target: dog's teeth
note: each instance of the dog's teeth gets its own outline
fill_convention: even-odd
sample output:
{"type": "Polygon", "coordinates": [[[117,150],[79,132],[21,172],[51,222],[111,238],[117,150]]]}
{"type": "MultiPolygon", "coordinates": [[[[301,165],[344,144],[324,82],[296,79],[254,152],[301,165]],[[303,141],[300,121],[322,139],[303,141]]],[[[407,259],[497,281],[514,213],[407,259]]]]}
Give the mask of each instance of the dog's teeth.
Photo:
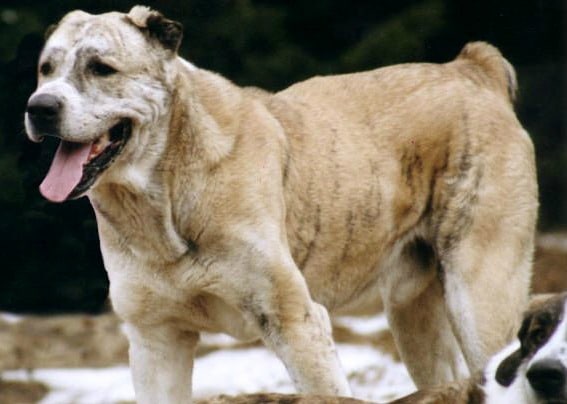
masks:
{"type": "Polygon", "coordinates": [[[91,148],[90,153],[88,157],[88,161],[89,161],[101,153],[107,146],[111,144],[108,133],[106,133],[103,135],[94,142],[91,148]]]}

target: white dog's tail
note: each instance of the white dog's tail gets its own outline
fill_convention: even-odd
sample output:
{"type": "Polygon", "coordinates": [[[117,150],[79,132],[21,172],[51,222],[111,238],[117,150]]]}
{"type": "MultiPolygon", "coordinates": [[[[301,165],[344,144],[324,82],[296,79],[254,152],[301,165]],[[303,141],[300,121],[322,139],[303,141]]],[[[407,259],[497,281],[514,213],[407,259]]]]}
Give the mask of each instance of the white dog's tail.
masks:
{"type": "Polygon", "coordinates": [[[513,103],[516,97],[517,85],[516,74],[514,69],[510,63],[505,59],[497,48],[485,42],[472,42],[466,44],[457,58],[457,60],[464,60],[472,62],[482,69],[485,74],[487,80],[483,80],[483,84],[500,93],[512,103],[513,103]]]}

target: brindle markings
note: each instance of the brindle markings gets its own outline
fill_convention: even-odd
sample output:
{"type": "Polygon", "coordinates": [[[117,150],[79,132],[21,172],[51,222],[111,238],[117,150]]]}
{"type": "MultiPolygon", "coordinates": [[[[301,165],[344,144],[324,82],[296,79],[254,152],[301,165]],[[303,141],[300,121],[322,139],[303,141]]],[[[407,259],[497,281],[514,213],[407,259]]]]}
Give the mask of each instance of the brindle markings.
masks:
{"type": "Polygon", "coordinates": [[[242,312],[247,313],[251,313],[254,318],[260,329],[264,335],[268,333],[272,330],[279,329],[279,324],[275,316],[268,316],[261,308],[261,304],[256,301],[255,300],[253,295],[249,295],[242,300],[241,307],[242,312]],[[273,319],[269,318],[273,317],[273,319]]]}
{"type": "Polygon", "coordinates": [[[282,185],[284,188],[286,184],[288,179],[289,169],[291,157],[291,154],[288,147],[286,147],[285,150],[285,156],[283,160],[284,162],[284,166],[282,172],[282,185]]]}
{"type": "MultiPolygon", "coordinates": [[[[401,162],[403,174],[402,174],[406,181],[406,183],[411,190],[411,194],[414,195],[414,171],[419,173],[423,171],[423,163],[422,158],[419,151],[418,145],[412,141],[412,147],[405,147],[402,153],[401,162]]],[[[422,176],[418,176],[418,181],[420,177],[422,176]]]]}
{"type": "MultiPolygon", "coordinates": [[[[305,266],[310,258],[315,246],[316,240],[321,230],[322,223],[321,218],[321,206],[317,203],[316,212],[316,216],[314,229],[315,231],[312,237],[307,246],[307,250],[306,254],[299,264],[299,268],[302,272],[304,270],[305,266]]],[[[332,133],[330,145],[330,150],[333,156],[336,156],[337,152],[336,145],[336,139],[338,135],[336,128],[331,128],[332,133]]],[[[334,188],[334,192],[335,195],[339,193],[341,187],[340,183],[335,176],[334,188]]],[[[340,166],[338,165],[337,158],[333,158],[335,172],[340,172],[340,166]]],[[[310,179],[308,185],[308,191],[312,189],[312,179],[310,179]]],[[[300,227],[296,233],[300,234],[302,227],[300,227]]],[[[303,219],[300,223],[304,223],[303,219]]]]}
{"type": "MultiPolygon", "coordinates": [[[[343,261],[347,257],[349,246],[352,241],[356,218],[354,213],[352,209],[348,211],[346,219],[347,236],[345,240],[341,254],[340,261],[343,261]]],[[[338,272],[337,275],[338,277],[338,272]]]]}
{"type": "Polygon", "coordinates": [[[376,225],[376,222],[380,215],[381,209],[382,200],[382,196],[380,192],[380,178],[379,174],[378,165],[376,161],[370,160],[369,161],[370,170],[372,175],[376,180],[371,186],[370,191],[370,195],[368,198],[368,202],[365,207],[363,217],[368,226],[376,225]]]}
{"type": "Polygon", "coordinates": [[[303,271],[314,249],[317,238],[321,230],[321,207],[318,203],[316,206],[315,219],[314,229],[314,233],[310,241],[307,246],[307,250],[306,254],[299,264],[299,270],[303,271]]]}
{"type": "Polygon", "coordinates": [[[471,212],[472,208],[478,199],[478,195],[477,191],[482,177],[482,171],[480,164],[476,164],[475,153],[472,149],[468,116],[465,110],[462,116],[463,132],[464,145],[461,151],[457,169],[457,174],[453,182],[447,186],[445,202],[438,216],[438,219],[435,224],[434,237],[440,258],[445,261],[448,253],[452,251],[457,243],[463,238],[465,234],[471,227],[473,220],[471,212]],[[441,226],[451,230],[442,235],[441,226]]]}
{"type": "MultiPolygon", "coordinates": [[[[332,133],[330,145],[330,150],[332,155],[332,159],[335,173],[339,173],[341,170],[337,157],[337,150],[336,145],[338,133],[336,128],[332,126],[331,131],[332,133]]],[[[341,186],[338,176],[335,176],[334,181],[334,189],[333,194],[336,195],[340,192],[341,186]]]]}

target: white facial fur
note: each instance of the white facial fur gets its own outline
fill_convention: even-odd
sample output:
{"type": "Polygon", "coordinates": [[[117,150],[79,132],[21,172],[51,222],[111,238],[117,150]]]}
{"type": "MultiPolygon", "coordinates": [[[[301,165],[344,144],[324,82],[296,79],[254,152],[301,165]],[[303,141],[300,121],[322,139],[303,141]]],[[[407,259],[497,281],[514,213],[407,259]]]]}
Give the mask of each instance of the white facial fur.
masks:
{"type": "MultiPolygon", "coordinates": [[[[517,375],[511,385],[507,387],[502,386],[497,382],[495,377],[497,369],[503,360],[520,348],[520,342],[516,340],[492,357],[485,370],[486,385],[484,388],[487,398],[487,404],[511,403],[522,404],[540,404],[541,400],[538,399],[526,377],[526,373],[534,363],[544,359],[558,359],[567,369],[567,316],[564,315],[563,318],[551,336],[543,346],[537,351],[535,355],[521,364],[517,371],[517,375]]],[[[564,304],[563,313],[567,313],[567,300],[564,304]]]]}
{"type": "Polygon", "coordinates": [[[536,404],[537,400],[530,387],[528,381],[525,377],[525,373],[527,369],[527,363],[523,363],[518,370],[518,375],[510,386],[506,387],[499,384],[496,380],[496,372],[498,367],[504,359],[520,348],[520,342],[515,340],[491,358],[485,369],[484,373],[486,381],[484,388],[487,404],[501,404],[505,403],[526,404],[536,404]]]}
{"type": "MultiPolygon", "coordinates": [[[[540,349],[537,352],[530,360],[529,365],[530,366],[536,362],[545,359],[555,359],[560,361],[566,369],[567,367],[567,316],[564,314],[563,318],[550,338],[544,346],[540,349]]],[[[566,301],[563,309],[563,313],[567,313],[567,301],[566,301]]]]}
{"type": "MultiPolygon", "coordinates": [[[[132,120],[134,133],[122,154],[145,150],[152,142],[148,127],[155,127],[169,109],[173,76],[173,69],[168,66],[176,59],[165,50],[159,49],[157,44],[150,44],[140,29],[129,21],[124,14],[112,13],[96,16],[77,11],[66,16],[48,40],[40,57],[39,66],[48,62],[52,70],[47,74],[42,74],[40,69],[38,87],[32,96],[47,94],[60,98],[62,105],[59,135],[65,140],[84,143],[93,141],[102,135],[122,119],[127,118],[132,120]],[[106,76],[96,75],[91,68],[92,62],[101,62],[115,68],[117,72],[106,76]]],[[[36,133],[26,114],[26,129],[31,139],[36,140],[42,134],[36,133]]]]}

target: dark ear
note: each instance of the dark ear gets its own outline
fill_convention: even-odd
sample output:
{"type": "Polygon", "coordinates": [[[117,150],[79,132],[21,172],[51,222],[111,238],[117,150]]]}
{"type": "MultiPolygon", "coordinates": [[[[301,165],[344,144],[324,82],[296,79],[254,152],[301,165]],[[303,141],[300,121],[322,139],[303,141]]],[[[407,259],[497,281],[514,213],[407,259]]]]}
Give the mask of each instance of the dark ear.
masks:
{"type": "Polygon", "coordinates": [[[516,376],[518,368],[520,367],[524,358],[528,355],[527,342],[528,335],[534,315],[535,314],[528,312],[524,316],[523,322],[517,335],[517,337],[521,344],[520,348],[503,360],[498,367],[495,376],[496,381],[501,385],[507,387],[513,382],[516,376]]]}
{"type": "Polygon", "coordinates": [[[157,41],[166,49],[176,53],[182,40],[183,32],[183,27],[181,23],[165,18],[162,14],[147,7],[141,6],[134,6],[126,17],[135,25],[148,33],[149,38],[157,41]]]}
{"type": "Polygon", "coordinates": [[[514,380],[517,374],[518,369],[522,362],[523,357],[522,356],[521,349],[519,349],[513,353],[502,361],[498,367],[496,373],[495,378],[498,383],[503,386],[506,387],[510,386],[514,380]]]}
{"type": "Polygon", "coordinates": [[[177,52],[183,36],[183,27],[181,23],[167,19],[160,14],[151,14],[147,20],[147,27],[150,35],[156,39],[166,48],[176,53],[177,52]]]}

